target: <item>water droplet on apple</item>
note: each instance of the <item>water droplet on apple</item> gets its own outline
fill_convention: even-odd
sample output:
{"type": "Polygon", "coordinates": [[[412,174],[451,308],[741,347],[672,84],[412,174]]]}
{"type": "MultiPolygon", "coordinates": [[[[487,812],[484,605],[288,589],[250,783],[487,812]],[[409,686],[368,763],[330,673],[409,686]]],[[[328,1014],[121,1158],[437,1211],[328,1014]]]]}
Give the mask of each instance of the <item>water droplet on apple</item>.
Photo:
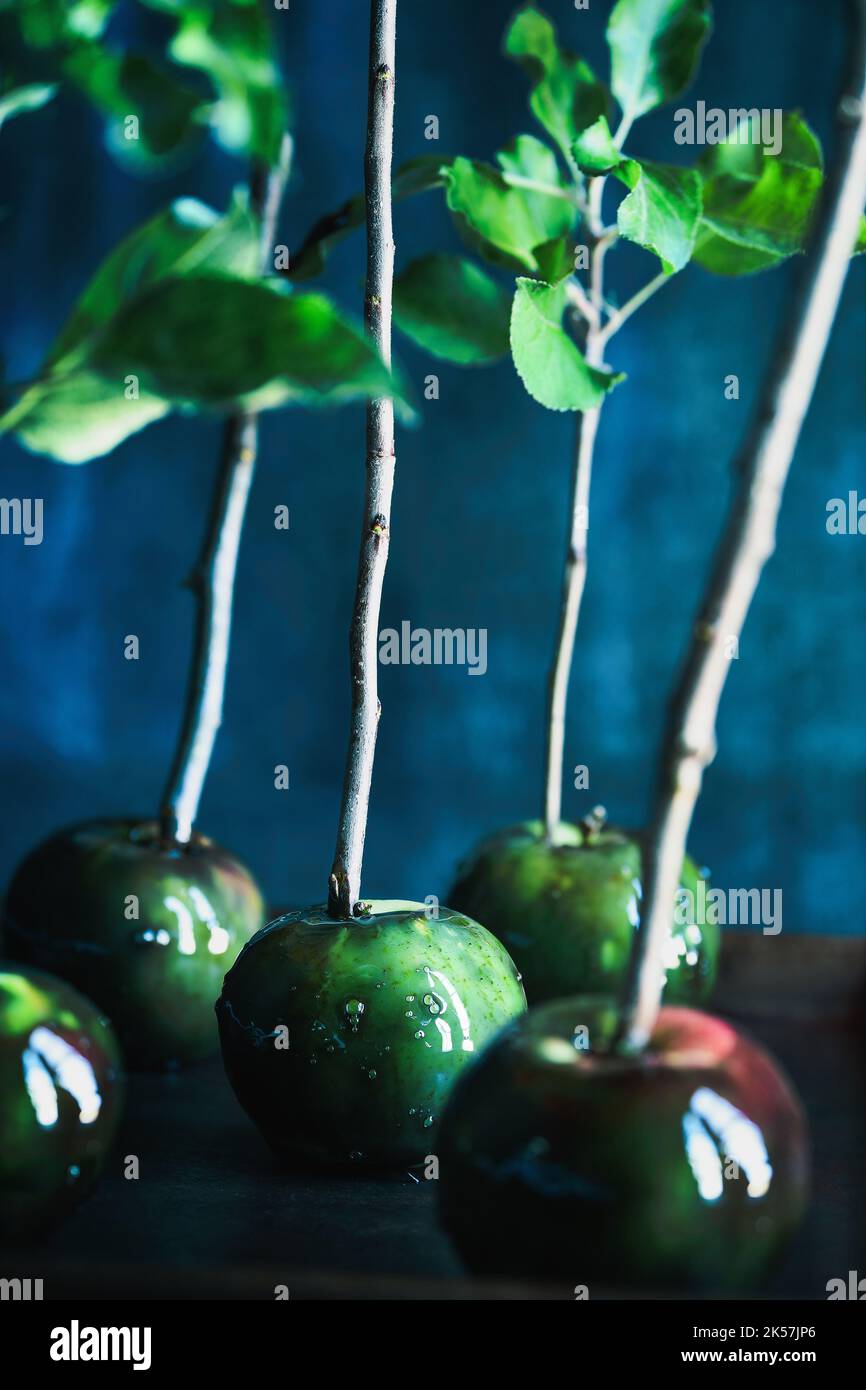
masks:
{"type": "Polygon", "coordinates": [[[345,1005],[345,1011],[351,1028],[353,1032],[357,1032],[363,1015],[365,1011],[365,1004],[358,999],[352,998],[347,1001],[345,1005]]]}

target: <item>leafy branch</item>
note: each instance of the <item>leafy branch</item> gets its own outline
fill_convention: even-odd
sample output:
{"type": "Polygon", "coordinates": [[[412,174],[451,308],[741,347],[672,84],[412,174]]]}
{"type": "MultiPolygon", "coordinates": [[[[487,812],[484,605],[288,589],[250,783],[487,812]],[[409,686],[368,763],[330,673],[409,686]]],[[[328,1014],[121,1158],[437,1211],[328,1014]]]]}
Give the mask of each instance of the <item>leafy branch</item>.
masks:
{"type": "MultiPolygon", "coordinates": [[[[394,402],[384,394],[367,405],[364,509],[354,608],[349,640],[352,696],[349,743],[334,857],[329,879],[328,910],[331,917],[350,920],[364,909],[360,903],[361,872],[380,707],[377,690],[379,610],[390,541],[390,518],[395,469],[394,402]]],[[[371,7],[365,183],[367,253],[365,296],[365,325],[370,339],[386,366],[391,361],[391,317],[394,263],[391,188],[395,83],[396,0],[372,0],[371,7]]]]}
{"type": "MultiPolygon", "coordinates": [[[[441,182],[458,234],[491,267],[516,273],[509,333],[511,361],[529,394],[548,409],[578,413],[560,613],[549,677],[544,792],[545,829],[555,839],[560,817],[566,697],[586,574],[591,473],[600,413],[608,393],[623,377],[605,363],[610,342],[669,280],[693,261],[711,273],[739,277],[774,266],[804,251],[824,183],[820,143],[798,113],[785,115],[780,149],[764,148],[749,125],[734,128],[690,169],[631,156],[624,148],[639,117],[680,95],[693,78],[712,25],[709,0],[617,0],[608,24],[611,70],[610,93],[585,62],[561,46],[552,22],[533,4],[522,6],[506,31],[503,50],[524,68],[531,82],[529,107],[551,142],[521,134],[489,164],[457,156],[428,169],[424,189],[441,182]],[[622,305],[610,302],[605,284],[607,256],[625,240],[655,256],[659,269],[622,305]],[[602,215],[606,191],[612,185],[622,187],[612,225],[602,215]],[[608,122],[613,96],[621,109],[614,134],[608,122]]],[[[456,314],[446,299],[429,295],[426,319],[402,325],[419,341],[429,340],[438,319],[448,313],[453,361],[474,317],[469,299],[456,314]]],[[[854,253],[866,248],[863,222],[854,253]]],[[[419,276],[417,264],[401,274],[419,276]]]]}
{"type": "MultiPolygon", "coordinates": [[[[559,619],[549,675],[544,788],[544,819],[548,838],[555,839],[560,819],[566,699],[586,575],[591,473],[601,410],[608,393],[624,378],[605,362],[610,342],[670,279],[693,261],[711,273],[740,277],[781,263],[804,249],[824,182],[820,144],[801,116],[790,112],[784,119],[780,149],[764,148],[747,120],[688,169],[634,156],[624,148],[639,118],[681,94],[693,79],[712,25],[710,0],[617,0],[607,27],[612,70],[609,90],[585,62],[562,46],[551,20],[533,3],[520,8],[504,33],[504,53],[520,65],[530,80],[529,107],[547,139],[521,134],[496,154],[494,164],[460,156],[414,160],[396,173],[393,191],[395,199],[441,187],[459,237],[498,274],[511,272],[513,284],[507,343],[513,365],[528,394],[548,409],[578,413],[559,619]],[[612,303],[605,285],[608,256],[622,241],[637,245],[654,257],[659,269],[623,304],[612,303]],[[620,188],[614,222],[604,220],[604,200],[608,189],[620,188]],[[609,122],[614,98],[621,110],[614,133],[609,122]]],[[[414,261],[398,275],[395,287],[396,324],[420,345],[454,362],[495,359],[502,315],[494,315],[485,353],[477,353],[477,326],[499,289],[486,275],[472,283],[468,260],[438,256],[414,261]],[[412,313],[399,313],[404,286],[412,290],[412,313]]],[[[361,202],[356,198],[314,228],[301,248],[300,277],[322,269],[329,249],[361,221],[361,202]]],[[[866,249],[863,228],[854,251],[866,249]]]]}

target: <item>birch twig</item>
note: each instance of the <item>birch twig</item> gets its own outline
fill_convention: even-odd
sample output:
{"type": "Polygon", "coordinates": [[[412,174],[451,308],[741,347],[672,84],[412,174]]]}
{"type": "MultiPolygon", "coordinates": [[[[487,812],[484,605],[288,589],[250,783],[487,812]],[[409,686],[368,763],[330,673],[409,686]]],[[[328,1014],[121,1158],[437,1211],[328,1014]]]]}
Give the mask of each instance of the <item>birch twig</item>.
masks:
{"type": "Polygon", "coordinates": [[[657,1016],[663,987],[662,957],[671,919],[688,834],[704,771],[715,755],[717,710],[729,668],[727,649],[732,638],[738,640],[764,566],[774,551],[776,527],[784,486],[829,339],[866,201],[866,0],[848,0],[852,19],[851,70],[839,107],[838,148],[813,226],[802,278],[789,317],[777,341],[773,365],[762,392],[757,413],[737,462],[737,488],[693,633],[684,667],[670,703],[645,860],[645,900],[620,1022],[619,1045],[627,1050],[641,1049],[648,1042],[657,1016]]]}
{"type": "MultiPolygon", "coordinates": [[[[355,914],[360,894],[361,872],[380,707],[377,688],[377,639],[382,590],[389,546],[391,501],[395,470],[394,408],[391,398],[369,401],[366,418],[366,470],[363,523],[350,640],[352,695],[349,743],[335,853],[329,881],[328,909],[331,916],[350,920],[355,914]]],[[[395,84],[396,0],[372,0],[371,12],[367,140],[365,158],[367,253],[365,300],[365,322],[368,335],[387,366],[391,365],[391,326],[394,253],[391,178],[395,84]]]]}
{"type": "MultiPolygon", "coordinates": [[[[189,583],[197,598],[195,639],[180,733],[164,793],[160,815],[161,833],[165,839],[183,843],[189,842],[222,719],[238,553],[258,448],[258,418],[253,412],[238,412],[229,417],[224,430],[220,466],[201,553],[189,583]]],[[[285,136],[277,165],[272,170],[255,166],[250,179],[250,204],[260,220],[260,268],[263,275],[271,266],[276,225],[290,165],[291,139],[285,136]]]]}

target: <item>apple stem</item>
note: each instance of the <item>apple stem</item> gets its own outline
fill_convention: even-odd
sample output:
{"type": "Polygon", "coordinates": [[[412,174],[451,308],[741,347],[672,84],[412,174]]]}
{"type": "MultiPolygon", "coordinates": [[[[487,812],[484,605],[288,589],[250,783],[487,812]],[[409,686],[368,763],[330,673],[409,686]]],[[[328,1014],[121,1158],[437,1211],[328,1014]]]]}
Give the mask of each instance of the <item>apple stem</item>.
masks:
{"type": "Polygon", "coordinates": [[[716,753],[716,715],[730,665],[764,566],[773,553],[782,494],[829,339],[866,202],[866,0],[849,0],[851,71],[838,106],[839,142],[812,228],[806,262],[759,397],[756,413],[735,465],[737,485],[679,680],[671,697],[659,762],[654,810],[647,838],[642,926],[636,936],[615,1046],[627,1052],[643,1049],[650,1037],[659,1011],[664,980],[663,959],[689,831],[704,772],[716,753]]]}
{"type": "MultiPolygon", "coordinates": [[[[382,590],[389,548],[391,503],[395,470],[394,407],[390,397],[369,401],[366,413],[366,453],[364,509],[354,608],[349,637],[352,703],[349,742],[335,852],[329,880],[328,909],[332,917],[352,920],[359,905],[362,863],[380,707],[377,686],[377,642],[382,590]]],[[[394,254],[391,182],[395,88],[395,45],[397,0],[371,0],[367,134],[365,157],[365,187],[367,250],[365,296],[365,327],[386,366],[391,366],[391,326],[394,254]]]]}
{"type": "Polygon", "coordinates": [[[600,805],[593,808],[579,823],[582,840],[582,844],[586,846],[596,843],[607,822],[607,813],[605,808],[600,805]]]}
{"type": "MultiPolygon", "coordinates": [[[[216,739],[222,720],[238,553],[258,448],[258,418],[254,412],[240,411],[229,416],[223,431],[220,462],[209,518],[199,558],[187,585],[195,594],[197,608],[193,654],[188,679],[181,730],[165,788],[160,815],[160,833],[165,840],[184,844],[190,840],[216,739]]],[[[260,270],[264,276],[272,267],[276,224],[289,171],[292,147],[290,136],[284,136],[279,159],[272,169],[256,163],[250,174],[250,208],[260,223],[260,270]]]]}
{"type": "MultiPolygon", "coordinates": [[[[575,642],[586,579],[590,492],[593,460],[601,407],[577,414],[572,476],[570,519],[563,575],[558,626],[548,678],[543,819],[547,843],[555,843],[561,816],[566,707],[575,642]]],[[[569,283],[569,296],[574,307],[586,322],[584,355],[590,366],[603,366],[605,338],[602,322],[605,308],[603,282],[604,259],[611,242],[610,236],[605,234],[601,216],[601,204],[605,179],[597,178],[591,181],[588,214],[588,231],[594,242],[591,260],[589,293],[576,280],[569,283]]]]}

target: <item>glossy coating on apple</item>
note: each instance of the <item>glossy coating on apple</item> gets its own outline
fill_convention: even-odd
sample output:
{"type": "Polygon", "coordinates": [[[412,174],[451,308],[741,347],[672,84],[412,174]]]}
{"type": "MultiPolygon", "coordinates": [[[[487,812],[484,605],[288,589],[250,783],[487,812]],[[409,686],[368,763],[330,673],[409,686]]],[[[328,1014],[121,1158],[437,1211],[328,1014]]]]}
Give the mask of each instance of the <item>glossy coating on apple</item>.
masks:
{"type": "Polygon", "coordinates": [[[719,1019],[686,1008],[663,1008],[646,1051],[630,1056],[608,1052],[618,1015],[611,1000],[564,999],[535,1009],[507,1029],[460,1079],[446,1109],[439,1138],[441,1219],[470,1270],[479,1274],[536,1278],[588,1285],[591,1297],[613,1287],[721,1292],[746,1290],[760,1284],[774,1266],[804,1209],[807,1192],[807,1146],[803,1113],[785,1078],[762,1049],[719,1019]]]}
{"type": "Polygon", "coordinates": [[[420,903],[379,901],[368,904],[368,914],[348,922],[329,917],[326,908],[296,911],[272,921],[247,945],[226,978],[217,1011],[225,1068],[239,1101],[274,1150],[284,1158],[303,1163],[392,1167],[418,1163],[436,1149],[436,1130],[444,1102],[457,1074],[502,1026],[525,1010],[525,997],[517,971],[501,944],[477,923],[444,907],[431,920],[420,903]]]}
{"type": "Polygon", "coordinates": [[[196,832],[185,846],[163,841],[154,822],[126,820],[96,821],[63,830],[34,849],[20,865],[10,885],[6,905],[6,951],[16,960],[55,973],[88,993],[106,1013],[118,1032],[128,1065],[149,1068],[192,1062],[214,1053],[218,1045],[212,1010],[225,973],[241,947],[264,922],[261,892],[245,867],[223,849],[196,832]]]}
{"type": "Polygon", "coordinates": [[[3,961],[0,965],[0,1109],[3,1119],[3,1138],[0,1147],[0,1240],[24,1241],[50,1226],[93,1189],[117,1129],[123,1094],[123,1081],[118,1043],[107,1019],[89,1002],[68,985],[50,976],[3,961]]]}
{"type": "MultiPolygon", "coordinates": [[[[481,922],[502,941],[520,969],[530,1005],[575,993],[607,995],[621,990],[625,977],[641,904],[641,851],[639,835],[605,826],[600,815],[577,825],[561,824],[554,844],[546,840],[541,822],[528,822],[503,830],[482,842],[462,866],[447,896],[454,907],[481,922]]],[[[678,924],[672,912],[672,929],[665,965],[666,976],[665,1001],[695,1005],[709,997],[715,978],[720,936],[714,908],[707,908],[707,922],[678,924]]],[[[683,863],[681,885],[696,903],[698,880],[704,876],[688,856],[683,863]]]]}

